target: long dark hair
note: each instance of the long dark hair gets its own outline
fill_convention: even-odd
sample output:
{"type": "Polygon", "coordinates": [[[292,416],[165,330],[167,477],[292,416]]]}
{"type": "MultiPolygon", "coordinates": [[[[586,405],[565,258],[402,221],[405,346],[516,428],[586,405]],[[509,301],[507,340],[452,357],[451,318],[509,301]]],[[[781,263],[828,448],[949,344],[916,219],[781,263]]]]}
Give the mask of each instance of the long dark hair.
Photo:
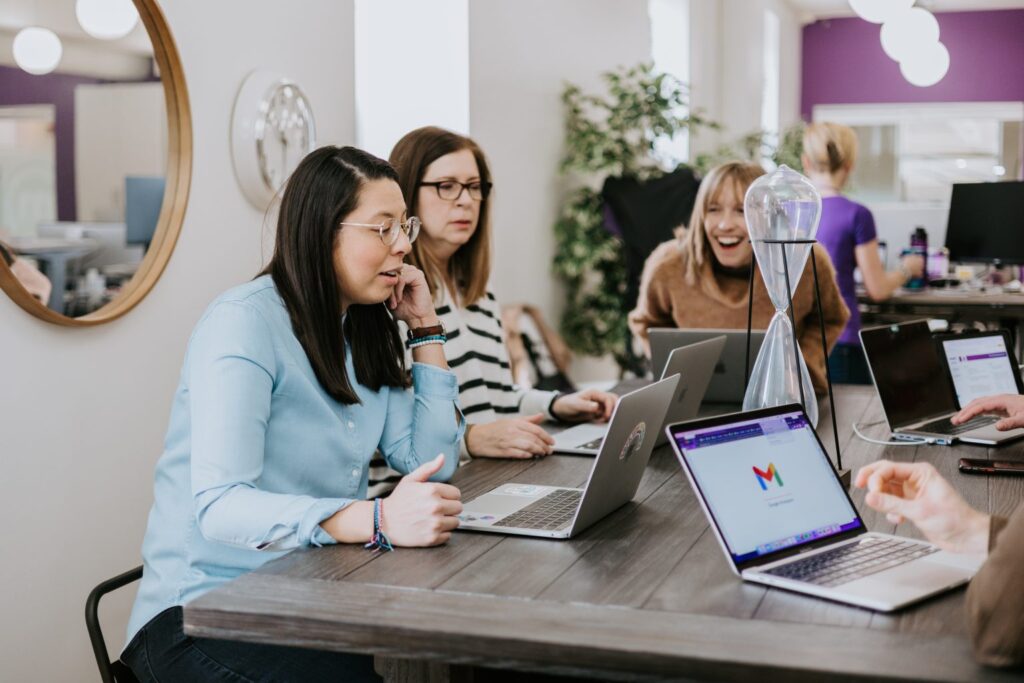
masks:
{"type": "Polygon", "coordinates": [[[293,329],[305,352],[320,384],[331,397],[344,404],[357,404],[359,400],[346,371],[346,352],[351,352],[357,383],[376,391],[385,386],[408,387],[403,348],[397,326],[384,304],[349,305],[342,325],[341,304],[334,262],[334,252],[339,223],[357,207],[361,188],[366,181],[388,179],[398,182],[398,175],[387,162],[356,148],[325,146],[312,152],[303,159],[289,178],[280,206],[273,258],[261,274],[270,274],[289,314],[293,329]]]}
{"type": "MultiPolygon", "coordinates": [[[[477,228],[467,243],[458,249],[449,260],[449,272],[444,274],[429,252],[428,240],[422,238],[413,243],[409,260],[423,271],[430,290],[436,296],[438,287],[448,284],[456,289],[461,299],[460,305],[466,306],[474,303],[485,295],[491,269],[491,231],[489,198],[484,198],[480,205],[477,228]]],[[[399,183],[410,215],[418,215],[418,194],[427,168],[440,157],[466,149],[470,150],[476,162],[482,183],[490,184],[492,179],[485,155],[477,143],[470,138],[439,127],[429,126],[417,129],[405,135],[393,148],[389,160],[399,175],[399,183]]]]}

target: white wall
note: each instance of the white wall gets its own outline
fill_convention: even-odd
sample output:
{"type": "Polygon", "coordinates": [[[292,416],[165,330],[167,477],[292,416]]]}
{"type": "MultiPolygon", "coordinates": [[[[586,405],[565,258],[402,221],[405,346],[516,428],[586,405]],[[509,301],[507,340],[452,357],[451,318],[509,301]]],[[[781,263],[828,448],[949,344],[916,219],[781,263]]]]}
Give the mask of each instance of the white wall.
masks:
{"type": "MultiPolygon", "coordinates": [[[[178,247],[159,283],[141,305],[121,320],[93,329],[66,329],[38,322],[0,295],[0,459],[0,512],[5,523],[0,579],[4,594],[0,616],[0,679],[7,681],[78,681],[98,679],[82,616],[86,594],[99,581],[138,564],[141,540],[152,495],[152,468],[160,453],[168,413],[188,335],[204,307],[218,292],[252,277],[261,265],[260,235],[262,216],[246,202],[234,180],[227,137],[233,98],[244,76],[257,65],[275,68],[300,82],[314,108],[321,143],[349,143],[354,139],[352,21],[352,0],[304,0],[300,12],[291,4],[260,2],[258,11],[246,0],[223,0],[213,3],[161,0],[183,60],[193,113],[194,159],[191,196],[178,247]]],[[[120,649],[132,591],[126,591],[101,615],[112,647],[120,649]]]]}
{"type": "Polygon", "coordinates": [[[355,0],[356,114],[357,141],[360,147],[382,158],[388,158],[392,148],[405,133],[425,125],[436,125],[464,134],[469,134],[468,0],[355,0]]]}
{"type": "Polygon", "coordinates": [[[780,26],[780,127],[785,128],[799,121],[800,55],[801,27],[799,15],[785,0],[691,0],[691,61],[691,104],[725,127],[720,133],[702,132],[692,138],[692,153],[714,150],[719,144],[732,143],[740,137],[761,128],[763,25],[764,9],[771,9],[778,15],[780,26]]]}
{"type": "Polygon", "coordinates": [[[492,280],[498,300],[530,302],[540,307],[548,321],[557,323],[563,307],[564,289],[551,273],[555,244],[553,228],[566,189],[557,172],[563,152],[564,128],[560,96],[565,82],[577,83],[586,90],[600,87],[599,74],[619,66],[631,66],[651,58],[647,0],[490,0],[470,3],[470,129],[487,154],[495,181],[493,223],[495,238],[495,259],[492,280]]]}

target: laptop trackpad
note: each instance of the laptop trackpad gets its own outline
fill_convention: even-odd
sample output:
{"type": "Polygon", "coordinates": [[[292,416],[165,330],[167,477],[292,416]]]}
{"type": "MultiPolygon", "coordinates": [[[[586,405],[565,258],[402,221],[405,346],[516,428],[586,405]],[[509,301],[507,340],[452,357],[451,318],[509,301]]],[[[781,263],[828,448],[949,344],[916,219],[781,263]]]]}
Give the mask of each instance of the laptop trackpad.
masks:
{"type": "Polygon", "coordinates": [[[843,593],[880,599],[897,603],[965,582],[974,573],[969,569],[926,558],[901,565],[866,577],[838,587],[843,593]]]}

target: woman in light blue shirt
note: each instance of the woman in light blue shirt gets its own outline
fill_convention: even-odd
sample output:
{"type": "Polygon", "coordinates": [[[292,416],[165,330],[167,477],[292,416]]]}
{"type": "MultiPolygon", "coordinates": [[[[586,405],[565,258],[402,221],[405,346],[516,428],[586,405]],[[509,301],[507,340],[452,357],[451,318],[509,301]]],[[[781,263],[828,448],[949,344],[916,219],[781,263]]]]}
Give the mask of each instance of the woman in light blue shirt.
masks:
{"type": "Polygon", "coordinates": [[[461,510],[459,489],[443,483],[455,471],[464,424],[457,405],[458,387],[442,352],[443,337],[422,272],[402,263],[419,228],[418,219],[405,217],[406,207],[393,169],[385,162],[355,148],[324,147],[308,155],[292,174],[281,202],[274,256],[261,276],[222,295],[206,310],[190,339],[155,480],[155,497],[143,545],[144,573],[128,627],[129,644],[121,657],[142,681],[256,680],[261,681],[376,680],[371,657],[186,637],[182,631],[182,604],[297,547],[376,541],[379,545],[428,546],[446,542],[461,510]],[[365,501],[368,463],[376,448],[405,476],[386,502],[365,501]],[[409,325],[413,357],[411,388],[395,318],[409,325]]]}

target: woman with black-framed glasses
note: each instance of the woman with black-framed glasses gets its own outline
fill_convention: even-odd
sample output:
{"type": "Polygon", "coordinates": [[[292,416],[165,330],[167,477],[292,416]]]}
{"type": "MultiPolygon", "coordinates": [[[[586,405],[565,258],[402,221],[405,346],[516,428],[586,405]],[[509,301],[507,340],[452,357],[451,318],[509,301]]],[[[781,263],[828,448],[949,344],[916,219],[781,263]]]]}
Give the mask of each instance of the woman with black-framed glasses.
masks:
{"type": "Polygon", "coordinates": [[[408,216],[394,170],[385,162],[355,148],[324,147],[309,154],[290,177],[281,202],[273,259],[259,277],[218,297],[201,317],[189,342],[162,455],[156,467],[154,502],[143,545],[144,573],[128,627],[129,643],[121,657],[142,681],[254,680],[267,681],[379,681],[369,656],[189,637],[182,631],[182,604],[295,548],[341,543],[368,543],[375,548],[436,545],[447,541],[462,508],[458,489],[443,483],[455,471],[464,423],[457,406],[457,379],[447,366],[442,347],[444,340],[422,272],[403,261],[418,233],[419,220],[408,216]],[[388,500],[366,500],[369,461],[377,449],[403,477],[388,500]],[[411,381],[396,319],[410,328],[411,381]]]}
{"type": "MultiPolygon", "coordinates": [[[[395,147],[391,155],[409,212],[421,217],[420,237],[413,246],[408,260],[422,270],[433,295],[434,310],[447,330],[446,355],[459,383],[460,403],[468,424],[462,447],[463,455],[523,458],[550,454],[553,440],[540,425],[546,418],[573,421],[609,418],[616,399],[606,392],[588,391],[571,394],[521,389],[514,386],[500,320],[501,310],[489,286],[491,266],[490,200],[492,184],[486,157],[472,139],[433,126],[409,132],[395,147]]],[[[384,490],[397,475],[374,467],[371,474],[384,490]]]]}

